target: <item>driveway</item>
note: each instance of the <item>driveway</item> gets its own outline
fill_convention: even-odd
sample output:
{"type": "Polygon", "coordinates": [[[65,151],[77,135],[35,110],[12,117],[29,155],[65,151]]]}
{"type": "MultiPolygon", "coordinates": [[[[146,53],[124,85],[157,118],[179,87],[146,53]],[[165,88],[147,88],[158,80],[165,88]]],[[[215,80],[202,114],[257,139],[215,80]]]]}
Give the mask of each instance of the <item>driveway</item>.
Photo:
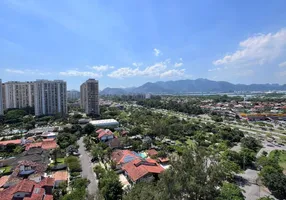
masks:
{"type": "Polygon", "coordinates": [[[77,142],[79,146],[79,153],[81,154],[79,158],[80,158],[82,169],[82,176],[83,178],[87,178],[90,182],[90,183],[88,186],[88,191],[90,195],[96,195],[98,188],[98,181],[97,181],[95,173],[93,171],[93,166],[91,162],[91,158],[87,152],[86,153],[83,141],[83,137],[81,137],[77,142]]]}

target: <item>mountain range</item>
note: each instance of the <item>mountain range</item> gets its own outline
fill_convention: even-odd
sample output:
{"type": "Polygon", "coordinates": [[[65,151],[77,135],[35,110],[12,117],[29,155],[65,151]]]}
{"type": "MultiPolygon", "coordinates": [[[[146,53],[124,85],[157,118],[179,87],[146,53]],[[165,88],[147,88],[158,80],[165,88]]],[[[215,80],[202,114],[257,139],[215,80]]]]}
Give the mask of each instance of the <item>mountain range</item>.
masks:
{"type": "Polygon", "coordinates": [[[208,93],[213,92],[211,93],[242,91],[246,92],[257,91],[277,91],[286,90],[286,84],[282,85],[276,84],[252,84],[248,85],[244,84],[234,84],[224,81],[216,81],[205,79],[200,78],[195,80],[189,80],[165,81],[153,82],[155,83],[148,82],[138,87],[126,88],[106,88],[102,90],[100,94],[105,95],[111,95],[134,94],[145,94],[149,93],[154,94],[177,94],[198,93],[208,93]]]}

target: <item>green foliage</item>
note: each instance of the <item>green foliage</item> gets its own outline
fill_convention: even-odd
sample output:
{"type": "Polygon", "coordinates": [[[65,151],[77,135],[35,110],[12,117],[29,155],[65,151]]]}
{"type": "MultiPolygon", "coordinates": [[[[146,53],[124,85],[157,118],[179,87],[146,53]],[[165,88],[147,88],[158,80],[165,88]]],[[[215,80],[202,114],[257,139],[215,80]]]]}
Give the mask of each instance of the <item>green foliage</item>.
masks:
{"type": "Polygon", "coordinates": [[[242,147],[250,149],[256,152],[262,147],[261,142],[256,139],[253,137],[244,137],[246,138],[242,138],[241,141],[241,145],[242,147]]]}
{"type": "Polygon", "coordinates": [[[96,165],[93,170],[95,171],[93,172],[95,172],[98,179],[100,179],[104,176],[106,172],[104,168],[103,169],[100,165],[96,165]]]}
{"type": "Polygon", "coordinates": [[[203,110],[198,106],[193,104],[187,103],[179,103],[176,101],[171,101],[163,102],[158,99],[145,99],[147,100],[143,100],[137,101],[138,106],[139,105],[144,106],[151,108],[157,108],[170,110],[187,113],[190,114],[197,114],[195,115],[203,114],[203,110]]]}
{"type": "Polygon", "coordinates": [[[185,199],[186,196],[189,199],[195,199],[212,200],[219,196],[220,192],[217,188],[220,188],[227,177],[227,173],[228,174],[232,173],[228,169],[213,156],[209,155],[204,149],[200,148],[194,150],[187,149],[183,153],[181,157],[176,158],[176,162],[172,163],[172,168],[164,172],[159,176],[160,180],[155,184],[150,184],[140,183],[138,187],[136,185],[133,190],[124,197],[124,199],[131,200],[132,198],[141,200],[146,199],[150,200],[179,199],[185,199]]]}
{"type": "Polygon", "coordinates": [[[63,149],[67,148],[68,146],[73,145],[76,143],[77,139],[78,138],[74,135],[70,133],[59,133],[57,137],[57,144],[59,144],[60,148],[63,149]]]}
{"type": "Polygon", "coordinates": [[[244,195],[243,197],[242,191],[237,185],[230,183],[224,182],[219,195],[216,199],[217,200],[244,200],[244,195]]]}
{"type": "Polygon", "coordinates": [[[71,172],[80,172],[81,170],[81,166],[80,162],[78,158],[74,156],[70,156],[66,158],[65,161],[66,162],[68,167],[71,172]]]}
{"type": "Polygon", "coordinates": [[[73,181],[72,180],[71,184],[73,191],[72,189],[71,193],[67,194],[60,199],[62,200],[80,200],[85,199],[85,198],[87,194],[86,189],[88,184],[88,180],[86,179],[77,179],[73,181]]]}
{"type": "Polygon", "coordinates": [[[83,134],[87,134],[88,135],[92,134],[95,130],[95,127],[91,124],[88,123],[83,129],[83,134]]]}
{"type": "Polygon", "coordinates": [[[122,196],[123,192],[121,183],[117,174],[113,171],[108,171],[105,173],[103,173],[103,175],[99,180],[99,188],[100,192],[104,198],[106,200],[118,200],[122,199],[122,196]]]}
{"type": "Polygon", "coordinates": [[[13,123],[20,122],[22,121],[24,116],[28,114],[27,113],[25,110],[19,109],[12,109],[14,110],[10,110],[6,113],[5,118],[6,123],[13,123]]]}

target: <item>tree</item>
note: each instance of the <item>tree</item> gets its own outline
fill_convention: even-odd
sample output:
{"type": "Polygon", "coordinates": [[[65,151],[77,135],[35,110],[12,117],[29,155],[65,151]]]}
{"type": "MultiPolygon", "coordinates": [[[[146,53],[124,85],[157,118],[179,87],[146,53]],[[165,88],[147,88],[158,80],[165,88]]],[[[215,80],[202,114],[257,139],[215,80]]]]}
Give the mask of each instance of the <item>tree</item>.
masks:
{"type": "Polygon", "coordinates": [[[83,133],[89,135],[95,131],[95,127],[91,124],[88,123],[83,129],[83,133]]]}
{"type": "Polygon", "coordinates": [[[246,138],[242,138],[241,141],[241,145],[242,147],[250,149],[256,152],[262,147],[261,143],[256,139],[253,137],[244,137],[246,138]]]}
{"type": "Polygon", "coordinates": [[[122,196],[123,192],[121,183],[118,176],[113,170],[106,172],[103,177],[99,180],[99,188],[101,193],[105,200],[118,200],[122,199],[122,196]]]}
{"type": "Polygon", "coordinates": [[[219,195],[216,199],[217,200],[244,200],[244,195],[243,197],[242,191],[237,185],[230,183],[224,182],[219,195]]]}

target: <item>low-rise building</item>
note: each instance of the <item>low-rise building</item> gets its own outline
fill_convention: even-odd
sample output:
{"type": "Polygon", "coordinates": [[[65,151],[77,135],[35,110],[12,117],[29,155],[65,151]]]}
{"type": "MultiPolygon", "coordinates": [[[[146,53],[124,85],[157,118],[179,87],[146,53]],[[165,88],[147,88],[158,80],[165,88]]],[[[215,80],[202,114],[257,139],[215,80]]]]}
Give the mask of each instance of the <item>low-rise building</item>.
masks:
{"type": "Polygon", "coordinates": [[[158,175],[164,171],[164,168],[158,164],[155,160],[147,158],[147,159],[144,160],[140,159],[136,159],[127,163],[122,166],[122,170],[126,173],[125,174],[132,183],[136,183],[144,181],[145,182],[150,182],[156,178],[158,178],[158,175]]]}
{"type": "Polygon", "coordinates": [[[113,119],[104,119],[102,120],[93,120],[89,122],[91,124],[97,127],[108,128],[115,128],[119,126],[119,122],[117,120],[113,119]]]}
{"type": "Polygon", "coordinates": [[[95,132],[98,134],[99,134],[98,137],[99,140],[103,142],[105,142],[109,140],[111,140],[115,137],[114,136],[113,132],[108,129],[104,130],[105,129],[100,129],[95,132]]]}

